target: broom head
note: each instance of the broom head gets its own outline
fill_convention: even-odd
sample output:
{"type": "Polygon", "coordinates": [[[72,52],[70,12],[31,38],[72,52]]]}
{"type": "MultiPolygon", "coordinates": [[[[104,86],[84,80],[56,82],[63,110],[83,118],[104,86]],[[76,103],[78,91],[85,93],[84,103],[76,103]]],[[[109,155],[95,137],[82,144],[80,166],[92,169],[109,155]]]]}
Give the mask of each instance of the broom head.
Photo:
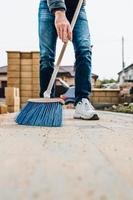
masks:
{"type": "Polygon", "coordinates": [[[62,99],[58,98],[40,98],[38,99],[29,99],[25,106],[22,109],[16,118],[16,123],[18,123],[20,125],[38,126],[55,127],[60,127],[62,124],[62,114],[63,110],[62,106],[64,103],[64,101],[62,99]]]}

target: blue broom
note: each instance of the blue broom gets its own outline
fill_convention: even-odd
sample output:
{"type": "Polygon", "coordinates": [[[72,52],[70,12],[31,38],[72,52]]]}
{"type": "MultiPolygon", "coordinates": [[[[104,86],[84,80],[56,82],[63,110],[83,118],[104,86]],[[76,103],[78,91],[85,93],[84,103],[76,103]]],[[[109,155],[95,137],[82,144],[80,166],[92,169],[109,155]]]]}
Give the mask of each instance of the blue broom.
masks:
{"type": "MultiPolygon", "coordinates": [[[[62,48],[58,59],[56,64],[51,78],[47,89],[44,93],[44,98],[34,99],[29,99],[25,106],[22,109],[16,118],[16,123],[18,123],[20,125],[38,126],[55,127],[60,127],[62,124],[62,115],[63,111],[62,106],[64,103],[64,101],[62,99],[58,98],[50,98],[51,91],[55,81],[57,74],[59,70],[60,64],[67,46],[68,42],[68,41],[65,43],[64,43],[62,48]]],[[[75,24],[83,2],[83,0],[79,0],[72,20],[71,25],[72,31],[73,29],[75,24]]]]}

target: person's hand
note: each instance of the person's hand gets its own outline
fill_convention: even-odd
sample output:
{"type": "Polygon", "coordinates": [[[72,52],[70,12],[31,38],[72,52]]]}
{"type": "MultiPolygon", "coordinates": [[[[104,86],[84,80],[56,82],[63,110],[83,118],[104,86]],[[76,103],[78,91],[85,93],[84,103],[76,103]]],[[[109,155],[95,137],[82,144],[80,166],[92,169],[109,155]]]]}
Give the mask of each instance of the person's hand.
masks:
{"type": "Polygon", "coordinates": [[[72,31],[71,26],[69,22],[66,17],[65,12],[66,11],[61,11],[57,10],[56,12],[55,10],[55,25],[57,32],[57,33],[59,37],[62,41],[62,42],[66,43],[68,39],[69,40],[72,41],[72,31]]]}

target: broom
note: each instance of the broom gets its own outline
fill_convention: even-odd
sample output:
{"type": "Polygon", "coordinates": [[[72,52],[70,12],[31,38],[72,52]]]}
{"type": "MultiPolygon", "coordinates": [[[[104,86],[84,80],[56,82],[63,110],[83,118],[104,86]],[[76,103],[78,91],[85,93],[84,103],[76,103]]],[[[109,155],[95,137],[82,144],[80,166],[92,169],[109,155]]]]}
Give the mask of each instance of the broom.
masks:
{"type": "MultiPolygon", "coordinates": [[[[40,126],[53,127],[60,127],[62,124],[62,113],[63,111],[62,106],[64,103],[64,101],[62,99],[58,98],[50,98],[51,91],[55,81],[57,74],[59,70],[60,64],[67,46],[68,42],[68,41],[65,43],[64,43],[59,56],[52,75],[47,89],[44,93],[44,98],[34,99],[29,99],[25,106],[22,109],[16,118],[16,123],[20,124],[21,125],[40,126]]],[[[73,31],[73,29],[75,24],[83,2],[83,0],[79,0],[78,4],[77,4],[71,24],[71,27],[73,31]]]]}

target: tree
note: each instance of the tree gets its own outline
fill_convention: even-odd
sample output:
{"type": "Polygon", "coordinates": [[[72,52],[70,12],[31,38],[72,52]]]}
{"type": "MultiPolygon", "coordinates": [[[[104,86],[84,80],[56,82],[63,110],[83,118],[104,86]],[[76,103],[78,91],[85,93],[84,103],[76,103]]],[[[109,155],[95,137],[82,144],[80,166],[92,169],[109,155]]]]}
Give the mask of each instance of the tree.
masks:
{"type": "Polygon", "coordinates": [[[101,84],[116,83],[117,81],[116,80],[112,78],[113,79],[105,79],[101,80],[101,84]]]}

